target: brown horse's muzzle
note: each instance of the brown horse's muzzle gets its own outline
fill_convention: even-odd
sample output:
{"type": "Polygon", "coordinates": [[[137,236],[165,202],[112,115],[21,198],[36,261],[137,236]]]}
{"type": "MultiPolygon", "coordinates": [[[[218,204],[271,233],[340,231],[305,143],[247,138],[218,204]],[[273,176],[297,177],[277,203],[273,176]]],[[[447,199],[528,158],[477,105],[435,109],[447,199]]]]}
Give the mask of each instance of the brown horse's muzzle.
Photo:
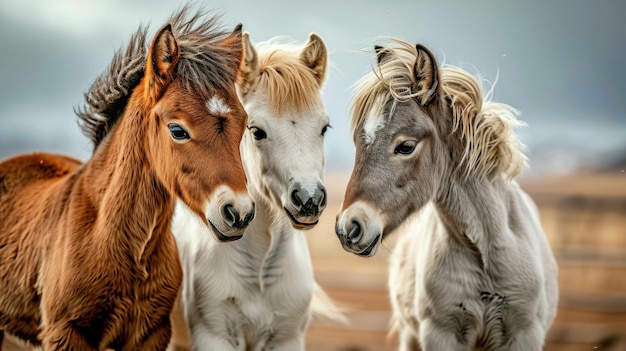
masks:
{"type": "Polygon", "coordinates": [[[204,211],[205,219],[216,239],[221,242],[226,242],[240,239],[243,235],[245,230],[253,220],[255,215],[255,205],[253,200],[247,192],[241,193],[233,192],[228,186],[222,186],[215,193],[207,203],[204,211]]]}

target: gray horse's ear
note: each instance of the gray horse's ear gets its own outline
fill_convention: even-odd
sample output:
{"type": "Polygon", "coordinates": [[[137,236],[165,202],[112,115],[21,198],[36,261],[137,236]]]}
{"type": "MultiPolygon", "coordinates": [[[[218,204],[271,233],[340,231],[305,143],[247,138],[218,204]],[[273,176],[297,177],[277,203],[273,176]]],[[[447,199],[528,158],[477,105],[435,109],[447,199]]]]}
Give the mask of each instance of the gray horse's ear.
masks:
{"type": "Polygon", "coordinates": [[[417,55],[414,67],[414,82],[415,80],[414,90],[422,106],[424,106],[431,102],[432,100],[437,94],[439,83],[439,75],[437,62],[433,54],[424,46],[420,44],[416,44],[417,55]]]}
{"type": "Polygon", "coordinates": [[[381,64],[389,54],[389,51],[384,48],[383,46],[375,45],[374,48],[377,60],[377,64],[381,64]]]}

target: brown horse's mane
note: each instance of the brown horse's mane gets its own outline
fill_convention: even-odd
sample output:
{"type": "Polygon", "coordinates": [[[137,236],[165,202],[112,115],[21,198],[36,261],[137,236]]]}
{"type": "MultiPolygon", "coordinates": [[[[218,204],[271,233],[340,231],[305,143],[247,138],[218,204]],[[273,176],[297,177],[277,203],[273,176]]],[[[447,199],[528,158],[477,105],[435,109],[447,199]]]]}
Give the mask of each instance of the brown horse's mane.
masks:
{"type": "MultiPolygon", "coordinates": [[[[190,6],[186,5],[168,20],[171,25],[176,39],[180,47],[180,57],[177,68],[177,76],[184,77],[183,82],[186,89],[196,91],[208,99],[214,90],[228,90],[235,80],[240,59],[229,49],[218,44],[231,33],[218,27],[219,16],[213,16],[206,19],[206,12],[201,9],[190,16],[190,6]]],[[[122,115],[132,91],[139,83],[143,77],[146,64],[147,46],[146,39],[147,27],[141,26],[132,36],[125,50],[117,50],[108,68],[96,78],[84,96],[85,105],[75,108],[82,131],[93,142],[95,150],[114,127],[122,115]]]]}
{"type": "Polygon", "coordinates": [[[146,48],[146,27],[140,26],[136,33],[132,35],[125,51],[117,50],[108,69],[95,79],[90,88],[84,95],[86,105],[74,109],[79,118],[81,127],[84,134],[89,137],[96,147],[113,127],[124,110],[132,91],[144,75],[146,48]]]}

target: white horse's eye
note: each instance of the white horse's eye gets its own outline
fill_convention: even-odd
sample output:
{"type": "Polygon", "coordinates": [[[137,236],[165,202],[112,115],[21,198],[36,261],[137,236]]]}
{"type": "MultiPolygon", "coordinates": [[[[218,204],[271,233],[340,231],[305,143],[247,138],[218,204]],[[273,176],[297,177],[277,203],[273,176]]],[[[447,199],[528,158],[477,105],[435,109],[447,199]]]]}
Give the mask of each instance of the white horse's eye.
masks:
{"type": "Polygon", "coordinates": [[[324,136],[328,129],[328,128],[332,128],[333,127],[329,125],[325,125],[322,130],[321,133],[322,136],[324,136]]]}
{"type": "Polygon", "coordinates": [[[267,138],[267,133],[263,130],[259,128],[255,127],[249,127],[249,130],[252,132],[255,139],[256,140],[262,140],[266,138],[267,138]]]}
{"type": "Polygon", "coordinates": [[[416,140],[406,140],[397,146],[394,151],[394,154],[405,155],[410,155],[415,149],[418,143],[416,140]]]}

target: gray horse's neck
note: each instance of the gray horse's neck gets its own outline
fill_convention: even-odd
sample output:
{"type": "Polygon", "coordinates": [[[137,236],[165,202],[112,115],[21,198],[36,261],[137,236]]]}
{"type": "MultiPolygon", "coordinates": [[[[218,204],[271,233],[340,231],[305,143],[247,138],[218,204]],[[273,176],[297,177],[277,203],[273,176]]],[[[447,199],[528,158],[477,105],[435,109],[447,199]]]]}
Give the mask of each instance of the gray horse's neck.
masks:
{"type": "Polygon", "coordinates": [[[436,198],[435,203],[445,226],[450,237],[459,242],[476,256],[479,265],[487,272],[497,270],[499,259],[497,251],[505,242],[509,242],[506,237],[512,234],[508,229],[508,219],[512,210],[510,205],[512,193],[514,187],[510,181],[500,179],[494,180],[467,180],[461,181],[451,176],[449,183],[442,187],[445,191],[436,198]]]}

